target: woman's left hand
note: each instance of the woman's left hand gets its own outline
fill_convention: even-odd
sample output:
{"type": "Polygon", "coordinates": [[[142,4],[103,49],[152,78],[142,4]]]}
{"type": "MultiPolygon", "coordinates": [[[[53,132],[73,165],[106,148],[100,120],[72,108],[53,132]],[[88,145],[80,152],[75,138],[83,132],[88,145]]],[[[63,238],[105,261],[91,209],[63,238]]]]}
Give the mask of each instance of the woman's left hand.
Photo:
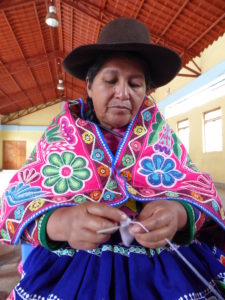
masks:
{"type": "Polygon", "coordinates": [[[130,232],[134,237],[138,243],[145,247],[150,248],[156,248],[165,246],[167,243],[165,240],[165,238],[172,240],[177,231],[183,229],[187,223],[187,214],[182,204],[176,201],[162,200],[157,200],[146,204],[139,215],[137,221],[141,222],[149,231],[148,233],[140,226],[137,224],[130,226],[130,232]]]}

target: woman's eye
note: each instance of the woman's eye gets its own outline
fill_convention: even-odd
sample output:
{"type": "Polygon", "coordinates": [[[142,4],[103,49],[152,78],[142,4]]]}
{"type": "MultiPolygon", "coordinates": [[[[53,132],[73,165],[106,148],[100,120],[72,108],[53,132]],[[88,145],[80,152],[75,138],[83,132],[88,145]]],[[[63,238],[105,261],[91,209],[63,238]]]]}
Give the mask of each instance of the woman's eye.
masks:
{"type": "Polygon", "coordinates": [[[111,84],[115,84],[116,82],[116,80],[115,79],[111,79],[109,80],[105,80],[106,83],[111,84]]]}
{"type": "Polygon", "coordinates": [[[134,88],[137,88],[141,86],[140,84],[136,83],[130,83],[130,86],[134,88]]]}

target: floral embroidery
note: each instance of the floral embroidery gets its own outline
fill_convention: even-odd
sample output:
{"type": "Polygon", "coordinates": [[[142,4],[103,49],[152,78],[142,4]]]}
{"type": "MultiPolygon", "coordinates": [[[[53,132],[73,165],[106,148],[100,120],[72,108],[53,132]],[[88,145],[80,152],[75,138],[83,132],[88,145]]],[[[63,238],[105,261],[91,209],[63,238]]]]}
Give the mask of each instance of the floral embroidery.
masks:
{"type": "Polygon", "coordinates": [[[203,197],[197,193],[192,191],[191,194],[191,196],[197,200],[202,202],[203,201],[203,197]]]}
{"type": "Polygon", "coordinates": [[[211,204],[213,209],[217,212],[219,211],[219,205],[216,201],[216,200],[213,199],[211,204]]]}
{"type": "Polygon", "coordinates": [[[109,191],[106,191],[103,196],[104,200],[108,201],[112,201],[114,199],[115,195],[115,194],[109,191]]]}
{"type": "Polygon", "coordinates": [[[140,191],[141,194],[147,197],[153,196],[155,193],[155,191],[149,188],[141,188],[140,191]]]}
{"type": "Polygon", "coordinates": [[[103,177],[107,177],[109,174],[109,168],[108,168],[104,166],[99,166],[97,170],[99,175],[103,177]]]}
{"type": "Polygon", "coordinates": [[[123,166],[130,166],[134,161],[133,156],[127,154],[122,158],[122,162],[123,166]]]}
{"type": "Polygon", "coordinates": [[[81,204],[87,201],[85,197],[81,195],[76,196],[73,200],[76,204],[77,203],[81,204]]]}
{"type": "Polygon", "coordinates": [[[41,175],[37,172],[36,172],[34,168],[30,168],[32,169],[28,169],[22,170],[18,172],[18,176],[19,180],[24,182],[25,184],[28,183],[29,183],[39,180],[40,176],[41,175]]]}
{"type": "Polygon", "coordinates": [[[221,217],[224,221],[225,217],[223,206],[220,211],[221,217]]]}
{"type": "Polygon", "coordinates": [[[98,161],[102,161],[104,157],[104,152],[100,149],[95,149],[93,152],[93,158],[98,161]]]}
{"type": "Polygon", "coordinates": [[[3,239],[8,240],[10,239],[9,234],[3,229],[1,230],[1,234],[3,238],[3,239]]]}
{"type": "Polygon", "coordinates": [[[220,258],[220,262],[221,262],[224,267],[225,265],[225,256],[223,255],[221,255],[220,258]]]}
{"type": "Polygon", "coordinates": [[[86,126],[88,123],[88,122],[82,119],[79,119],[77,122],[78,125],[82,126],[86,126]]]}
{"type": "Polygon", "coordinates": [[[40,187],[32,187],[28,184],[20,183],[16,186],[11,187],[8,191],[5,192],[5,197],[7,198],[8,204],[12,206],[17,205],[24,202],[33,200],[41,196],[46,193],[42,191],[40,187]]]}
{"type": "Polygon", "coordinates": [[[139,151],[141,148],[141,143],[137,141],[132,141],[134,142],[130,142],[132,143],[130,144],[132,149],[134,150],[132,151],[139,151]]]}
{"type": "Polygon", "coordinates": [[[131,181],[132,177],[132,173],[131,175],[130,171],[126,170],[121,172],[121,176],[125,177],[128,182],[131,181]]]}
{"type": "Polygon", "coordinates": [[[85,143],[90,144],[93,142],[93,135],[92,134],[88,132],[84,132],[82,135],[82,137],[85,143]]]}
{"type": "Polygon", "coordinates": [[[143,114],[144,120],[146,121],[150,121],[151,117],[151,113],[149,111],[145,111],[143,114]]]}
{"type": "Polygon", "coordinates": [[[137,192],[133,187],[129,186],[127,186],[127,189],[130,194],[135,195],[137,194],[137,192]]]}
{"type": "Polygon", "coordinates": [[[175,184],[177,180],[179,180],[183,179],[185,175],[180,172],[181,171],[176,170],[176,166],[174,160],[170,158],[166,158],[166,160],[163,156],[156,154],[151,158],[152,159],[146,158],[142,159],[140,164],[141,166],[138,171],[141,174],[146,176],[146,181],[147,181],[149,185],[157,186],[161,186],[162,185],[167,187],[171,187],[175,184]]]}
{"type": "Polygon", "coordinates": [[[87,163],[86,159],[81,156],[77,156],[71,152],[63,152],[61,155],[57,153],[51,153],[48,158],[50,165],[45,165],[42,170],[43,176],[48,177],[44,182],[45,187],[53,187],[55,193],[60,194],[66,193],[68,190],[77,191],[83,188],[84,184],[83,181],[87,180],[91,177],[91,173],[90,169],[86,168],[87,163]]]}
{"type": "Polygon", "coordinates": [[[56,125],[51,128],[45,131],[45,136],[47,143],[51,143],[61,141],[65,141],[65,139],[61,136],[60,127],[59,125],[56,125]]]}
{"type": "Polygon", "coordinates": [[[65,140],[69,143],[71,144],[75,143],[76,140],[74,132],[75,130],[73,126],[70,126],[70,124],[68,120],[64,117],[61,120],[61,125],[62,135],[65,140]]]}
{"type": "Polygon", "coordinates": [[[8,221],[7,224],[8,229],[13,235],[15,233],[15,229],[13,223],[10,221],[8,221]]]}
{"type": "Polygon", "coordinates": [[[16,220],[20,219],[22,216],[24,212],[24,206],[18,206],[14,212],[14,216],[16,220]]]}
{"type": "Polygon", "coordinates": [[[138,136],[142,135],[145,131],[145,128],[142,126],[136,126],[134,129],[134,134],[138,135],[138,136]]]}
{"type": "Polygon", "coordinates": [[[169,197],[178,197],[179,195],[179,194],[175,192],[169,191],[170,192],[166,192],[165,195],[169,197]]]}
{"type": "Polygon", "coordinates": [[[95,200],[98,200],[101,196],[101,191],[97,190],[95,191],[94,191],[90,193],[90,197],[95,200]]]}
{"type": "Polygon", "coordinates": [[[45,201],[42,199],[38,199],[34,201],[30,204],[29,208],[30,210],[31,211],[35,211],[42,207],[44,205],[45,201]]]}
{"type": "Polygon", "coordinates": [[[153,107],[154,105],[153,101],[149,100],[151,99],[146,99],[144,102],[145,105],[149,107],[153,107]]]}
{"type": "Polygon", "coordinates": [[[112,179],[111,178],[107,185],[108,188],[112,190],[116,189],[118,186],[116,181],[112,179]]]}

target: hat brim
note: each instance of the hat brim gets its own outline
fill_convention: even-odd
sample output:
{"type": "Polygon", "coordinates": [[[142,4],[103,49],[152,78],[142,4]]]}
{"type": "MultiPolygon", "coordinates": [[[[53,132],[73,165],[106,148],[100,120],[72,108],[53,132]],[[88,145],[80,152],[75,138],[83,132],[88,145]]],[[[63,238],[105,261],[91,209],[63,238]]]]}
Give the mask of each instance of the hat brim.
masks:
{"type": "Polygon", "coordinates": [[[171,81],[177,74],[181,68],[182,64],[181,60],[177,53],[172,50],[168,48],[157,45],[151,44],[138,44],[131,43],[127,44],[94,44],[81,46],[71,51],[65,58],[62,63],[63,67],[69,74],[82,80],[85,80],[88,70],[92,64],[93,64],[97,57],[107,53],[122,51],[132,52],[141,55],[149,66],[149,71],[151,79],[153,82],[153,86],[156,88],[164,85],[171,81]]]}

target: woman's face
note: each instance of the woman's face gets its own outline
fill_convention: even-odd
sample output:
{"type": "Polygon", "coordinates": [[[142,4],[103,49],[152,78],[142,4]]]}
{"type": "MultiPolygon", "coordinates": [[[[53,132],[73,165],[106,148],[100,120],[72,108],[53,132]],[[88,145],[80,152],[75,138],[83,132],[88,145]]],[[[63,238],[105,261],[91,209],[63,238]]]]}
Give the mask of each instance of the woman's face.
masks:
{"type": "Polygon", "coordinates": [[[87,78],[87,88],[88,96],[92,99],[96,115],[100,123],[109,128],[119,128],[128,124],[135,116],[144,98],[146,90],[145,76],[142,67],[138,62],[130,59],[117,57],[115,58],[111,58],[107,60],[95,77],[91,84],[87,78]]]}

